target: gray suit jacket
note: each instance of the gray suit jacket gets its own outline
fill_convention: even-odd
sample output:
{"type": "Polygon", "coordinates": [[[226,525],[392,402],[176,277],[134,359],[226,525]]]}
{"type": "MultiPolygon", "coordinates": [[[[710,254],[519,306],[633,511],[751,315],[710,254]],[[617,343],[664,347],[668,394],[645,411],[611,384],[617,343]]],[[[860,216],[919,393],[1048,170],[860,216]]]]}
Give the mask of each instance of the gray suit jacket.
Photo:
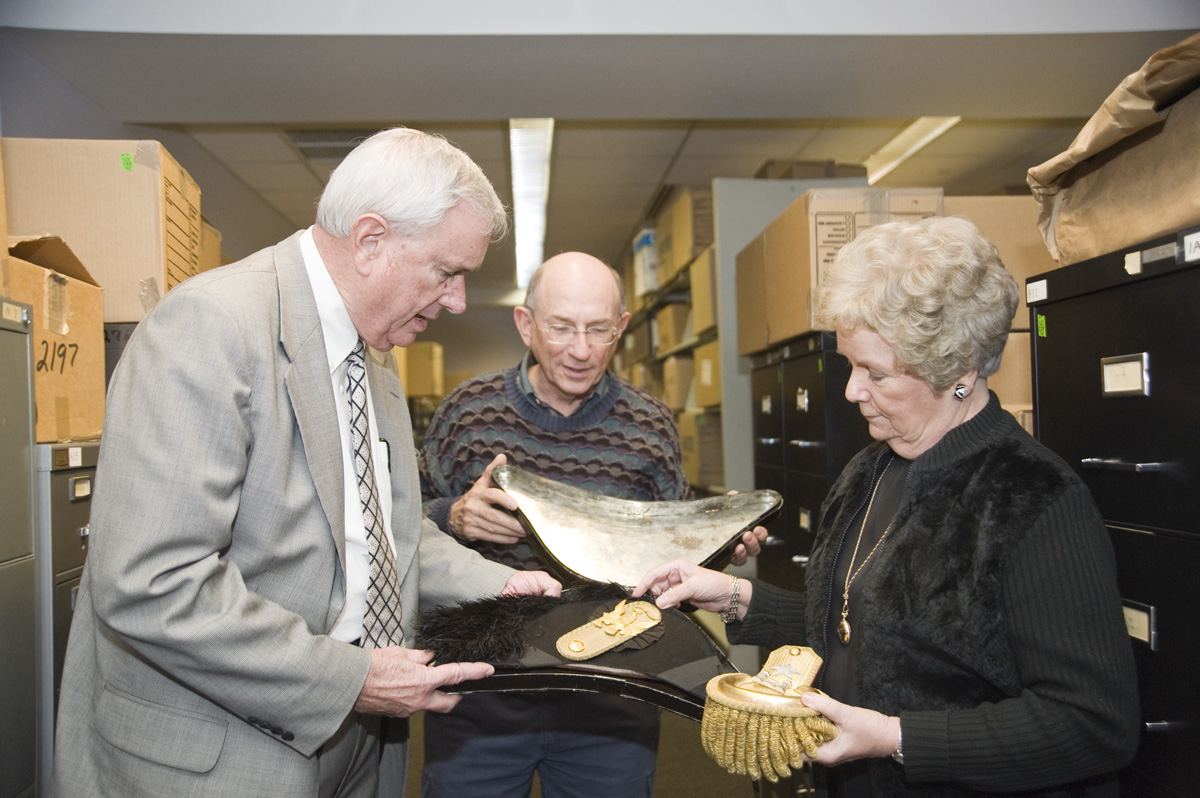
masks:
{"type": "MultiPolygon", "coordinates": [[[[111,382],[92,511],[90,546],[70,637],[60,699],[54,778],[56,796],[303,796],[317,793],[317,752],[350,711],[368,672],[370,652],[326,638],[344,604],[343,478],[338,427],[321,327],[301,256],[298,234],[241,262],[200,275],[175,288],[138,324],[111,382]]],[[[422,517],[410,419],[397,376],[367,360],[380,435],[390,446],[393,518],[405,632],[411,636],[419,603],[434,604],[498,593],[512,572],[455,543],[422,517]]]]}

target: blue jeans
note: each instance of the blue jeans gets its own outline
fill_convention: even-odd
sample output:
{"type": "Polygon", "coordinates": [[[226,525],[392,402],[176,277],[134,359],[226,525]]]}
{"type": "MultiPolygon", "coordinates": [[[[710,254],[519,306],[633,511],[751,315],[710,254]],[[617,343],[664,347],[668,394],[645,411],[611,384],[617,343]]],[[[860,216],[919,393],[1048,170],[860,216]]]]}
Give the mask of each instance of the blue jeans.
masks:
{"type": "Polygon", "coordinates": [[[543,798],[648,798],[652,797],[659,730],[659,709],[649,704],[613,696],[561,691],[538,693],[468,693],[450,714],[426,713],[424,717],[425,762],[422,780],[422,798],[528,798],[536,769],[543,798]]]}

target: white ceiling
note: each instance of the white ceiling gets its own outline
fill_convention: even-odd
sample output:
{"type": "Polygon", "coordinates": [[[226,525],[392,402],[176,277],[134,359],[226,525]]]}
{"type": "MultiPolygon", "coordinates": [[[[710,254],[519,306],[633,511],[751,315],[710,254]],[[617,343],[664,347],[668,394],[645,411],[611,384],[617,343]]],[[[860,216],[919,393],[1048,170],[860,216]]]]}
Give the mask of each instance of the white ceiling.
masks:
{"type": "MultiPolygon", "coordinates": [[[[556,117],[546,251],[584,250],[617,264],[665,186],[709,183],[714,177],[750,177],[769,158],[858,164],[919,115],[962,115],[964,121],[883,180],[880,186],[941,186],[950,194],[987,194],[1022,190],[1027,170],[1063,150],[1111,90],[1158,49],[1186,38],[1190,30],[996,35],[880,36],[765,35],[347,36],[216,35],[99,32],[9,27],[3,34],[121,123],[166,128],[187,133],[296,227],[311,224],[315,199],[335,160],[304,158],[288,131],[363,130],[403,124],[444,134],[474,157],[508,201],[507,117],[556,117]]],[[[475,297],[496,296],[513,283],[512,239],[494,248],[474,285],[475,297]]],[[[221,197],[204,193],[205,215],[215,220],[221,197]]]]}

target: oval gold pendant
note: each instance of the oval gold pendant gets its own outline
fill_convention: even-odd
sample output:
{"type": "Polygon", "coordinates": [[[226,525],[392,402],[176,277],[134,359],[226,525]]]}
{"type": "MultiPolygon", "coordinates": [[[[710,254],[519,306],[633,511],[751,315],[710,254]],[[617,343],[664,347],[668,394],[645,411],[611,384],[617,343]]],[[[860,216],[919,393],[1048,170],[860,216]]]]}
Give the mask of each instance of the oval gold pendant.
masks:
{"type": "Polygon", "coordinates": [[[851,629],[850,625],[845,617],[843,617],[840,622],[838,628],[838,635],[840,640],[843,645],[848,645],[851,637],[851,629]]]}

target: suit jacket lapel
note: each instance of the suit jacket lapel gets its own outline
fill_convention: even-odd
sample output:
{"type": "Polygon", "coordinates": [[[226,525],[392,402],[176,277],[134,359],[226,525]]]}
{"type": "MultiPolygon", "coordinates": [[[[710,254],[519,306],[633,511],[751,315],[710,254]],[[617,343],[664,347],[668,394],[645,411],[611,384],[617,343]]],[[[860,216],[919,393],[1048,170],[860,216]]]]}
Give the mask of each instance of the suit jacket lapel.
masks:
{"type": "Polygon", "coordinates": [[[302,438],[305,458],[336,545],[343,573],[345,569],[345,499],[341,457],[329,456],[342,450],[326,349],[315,302],[301,253],[298,233],[276,246],[275,258],[280,300],[280,343],[290,363],[285,372],[284,380],[302,438]]]}

